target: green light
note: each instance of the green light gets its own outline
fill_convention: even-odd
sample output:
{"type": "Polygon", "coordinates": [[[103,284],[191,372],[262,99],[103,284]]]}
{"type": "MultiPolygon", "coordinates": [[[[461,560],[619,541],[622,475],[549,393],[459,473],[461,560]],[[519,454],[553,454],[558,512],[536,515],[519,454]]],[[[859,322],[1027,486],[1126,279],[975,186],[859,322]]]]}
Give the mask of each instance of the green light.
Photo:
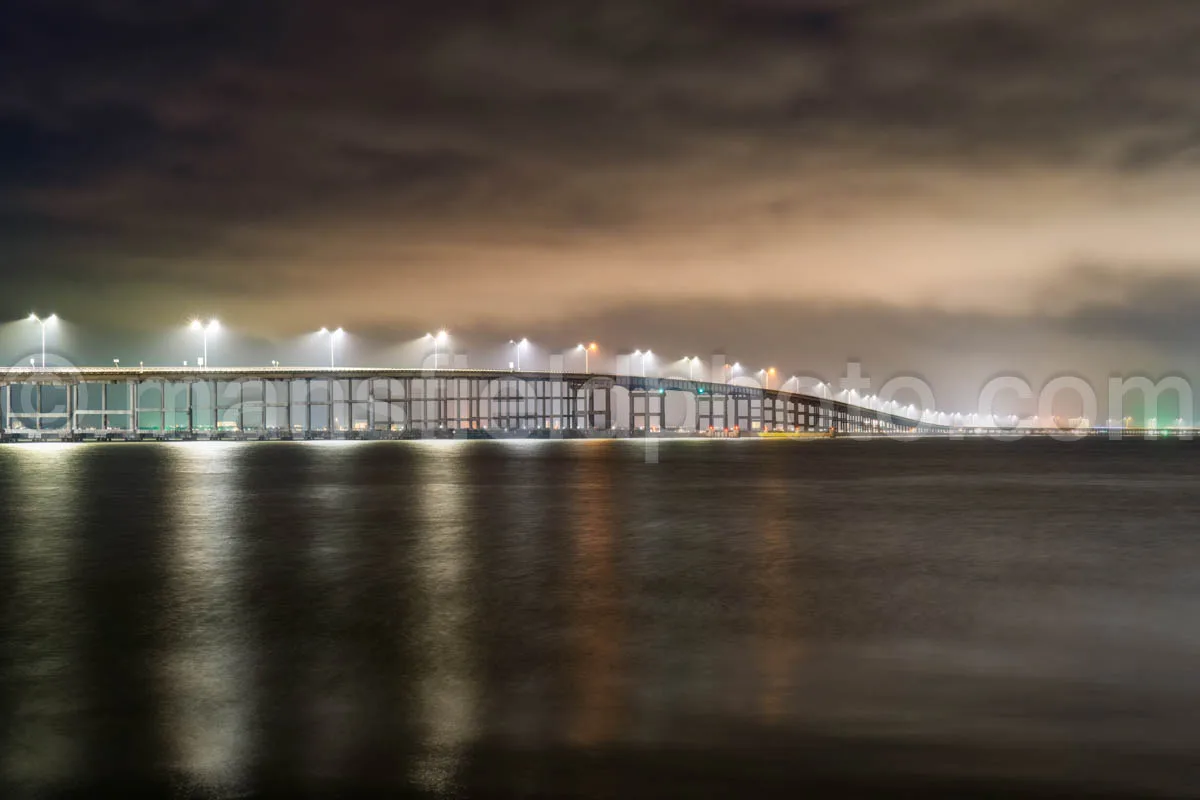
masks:
{"type": "Polygon", "coordinates": [[[659,394],[661,395],[665,394],[665,389],[660,388],[659,390],[659,394]]]}

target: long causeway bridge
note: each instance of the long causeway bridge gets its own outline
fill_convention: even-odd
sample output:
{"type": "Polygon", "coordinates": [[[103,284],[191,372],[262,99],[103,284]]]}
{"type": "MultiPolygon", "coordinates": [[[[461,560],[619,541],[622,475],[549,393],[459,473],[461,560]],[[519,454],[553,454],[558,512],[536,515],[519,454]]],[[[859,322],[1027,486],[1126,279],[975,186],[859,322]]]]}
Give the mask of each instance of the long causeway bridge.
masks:
{"type": "Polygon", "coordinates": [[[673,432],[726,435],[754,432],[829,432],[851,434],[934,433],[946,427],[838,400],[759,386],[670,378],[604,374],[462,369],[321,368],[265,367],[219,368],[39,368],[0,368],[0,440],[29,440],[266,438],[283,439],[441,437],[445,438],[640,435],[673,432]]]}

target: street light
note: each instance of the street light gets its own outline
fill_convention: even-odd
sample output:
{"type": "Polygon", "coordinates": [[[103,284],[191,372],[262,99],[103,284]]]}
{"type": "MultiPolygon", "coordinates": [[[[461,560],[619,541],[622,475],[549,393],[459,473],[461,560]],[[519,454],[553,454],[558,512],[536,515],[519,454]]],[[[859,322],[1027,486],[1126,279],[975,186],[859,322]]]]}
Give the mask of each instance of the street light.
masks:
{"type": "Polygon", "coordinates": [[[520,341],[510,340],[509,344],[513,346],[515,351],[515,363],[517,371],[521,371],[521,365],[520,361],[522,348],[528,344],[528,340],[523,337],[520,341]]]}
{"type": "Polygon", "coordinates": [[[641,362],[641,376],[646,378],[646,357],[652,355],[652,352],[648,350],[644,352],[635,349],[633,356],[640,356],[641,362]]]}
{"type": "Polygon", "coordinates": [[[589,356],[591,352],[595,352],[599,349],[596,343],[593,342],[586,346],[581,343],[577,345],[577,350],[584,352],[585,362],[585,373],[590,373],[590,367],[589,356]]]}
{"type": "Polygon", "coordinates": [[[327,328],[323,328],[318,332],[323,335],[328,335],[330,339],[330,367],[335,368],[335,340],[344,334],[344,330],[340,327],[331,332],[327,328]]]}
{"type": "Polygon", "coordinates": [[[694,367],[696,363],[700,360],[698,356],[694,356],[692,357],[685,357],[685,361],[687,361],[689,370],[689,380],[694,380],[694,367]]]}
{"type": "Polygon", "coordinates": [[[435,371],[438,367],[439,351],[439,345],[446,342],[448,338],[448,332],[443,329],[436,334],[428,333],[425,336],[426,339],[431,339],[434,344],[434,356],[435,360],[434,367],[435,371]]]}
{"type": "Polygon", "coordinates": [[[219,329],[219,323],[214,319],[203,324],[199,319],[194,319],[189,326],[192,331],[198,331],[202,333],[203,345],[203,360],[201,366],[206,370],[209,366],[209,361],[207,351],[207,340],[209,332],[214,332],[219,329]]]}
{"type": "Polygon", "coordinates": [[[57,316],[52,314],[44,320],[40,319],[35,313],[30,313],[29,320],[39,324],[41,327],[41,365],[42,369],[46,369],[46,327],[47,323],[57,322],[57,316]]]}

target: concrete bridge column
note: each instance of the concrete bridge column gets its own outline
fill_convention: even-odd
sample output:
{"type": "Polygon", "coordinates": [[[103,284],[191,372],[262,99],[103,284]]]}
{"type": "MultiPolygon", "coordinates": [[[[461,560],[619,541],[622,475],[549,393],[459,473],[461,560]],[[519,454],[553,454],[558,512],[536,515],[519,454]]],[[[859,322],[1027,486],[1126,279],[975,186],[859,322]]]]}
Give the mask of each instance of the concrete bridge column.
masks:
{"type": "Polygon", "coordinates": [[[74,439],[76,428],[76,419],[75,414],[78,385],[77,383],[68,383],[66,387],[67,434],[68,438],[74,439]]]}
{"type": "Polygon", "coordinates": [[[130,410],[130,433],[136,437],[139,431],[139,418],[138,409],[140,386],[138,381],[130,381],[128,385],[129,390],[130,410]]]}
{"type": "Polygon", "coordinates": [[[480,429],[486,428],[484,417],[484,398],[486,383],[482,380],[476,380],[474,386],[474,416],[476,425],[480,429]]]}
{"type": "Polygon", "coordinates": [[[405,417],[404,424],[407,430],[414,430],[414,402],[413,393],[415,382],[411,377],[404,380],[404,413],[405,417]]]}
{"type": "Polygon", "coordinates": [[[7,433],[11,426],[11,384],[5,384],[3,391],[3,414],[0,418],[0,439],[7,433]]]}
{"type": "Polygon", "coordinates": [[[219,433],[220,411],[220,397],[218,392],[219,382],[216,380],[212,380],[209,385],[210,393],[210,401],[212,417],[212,434],[214,437],[219,433]]]}
{"type": "Polygon", "coordinates": [[[367,425],[369,435],[374,436],[376,432],[376,417],[375,404],[376,400],[375,389],[375,379],[372,378],[368,380],[368,402],[367,425]]]}
{"type": "Polygon", "coordinates": [[[386,396],[385,400],[386,406],[385,424],[389,433],[393,430],[394,422],[393,393],[393,379],[387,378],[385,382],[386,388],[386,396]]]}
{"type": "Polygon", "coordinates": [[[284,427],[289,438],[293,435],[292,424],[292,382],[289,378],[285,384],[284,427]]]}
{"type": "Polygon", "coordinates": [[[303,433],[305,437],[311,436],[312,430],[312,380],[309,378],[304,379],[305,389],[305,396],[303,433]]]}

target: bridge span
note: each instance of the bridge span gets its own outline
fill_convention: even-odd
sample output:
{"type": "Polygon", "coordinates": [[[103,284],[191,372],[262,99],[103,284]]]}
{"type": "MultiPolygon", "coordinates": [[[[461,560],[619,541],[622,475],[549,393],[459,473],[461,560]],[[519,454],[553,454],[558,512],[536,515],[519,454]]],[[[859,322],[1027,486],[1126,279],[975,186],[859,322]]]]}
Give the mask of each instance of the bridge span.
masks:
{"type": "Polygon", "coordinates": [[[655,434],[671,431],[723,435],[755,432],[926,433],[948,430],[942,426],[811,394],[708,381],[609,374],[460,369],[269,367],[228,368],[168,367],[122,368],[0,368],[0,440],[13,441],[37,439],[282,438],[518,437],[655,434]],[[673,406],[685,409],[677,420],[668,413],[668,398],[673,406]],[[624,393],[625,413],[617,414],[616,396],[624,393]]]}

